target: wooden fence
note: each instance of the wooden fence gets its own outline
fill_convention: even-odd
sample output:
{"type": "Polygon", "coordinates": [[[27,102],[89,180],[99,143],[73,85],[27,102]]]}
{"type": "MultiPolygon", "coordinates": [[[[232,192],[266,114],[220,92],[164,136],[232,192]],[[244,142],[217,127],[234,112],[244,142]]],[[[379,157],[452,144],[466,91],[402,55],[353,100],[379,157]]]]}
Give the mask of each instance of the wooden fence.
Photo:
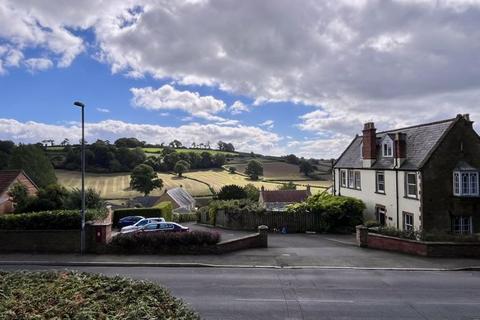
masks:
{"type": "MultiPolygon", "coordinates": [[[[303,233],[307,231],[322,231],[320,221],[319,215],[300,213],[272,212],[268,212],[260,214],[252,213],[244,213],[226,212],[223,210],[218,210],[215,219],[215,225],[223,228],[237,230],[256,230],[259,225],[264,225],[268,226],[270,231],[280,230],[281,232],[285,227],[285,231],[289,233],[303,233]]],[[[209,220],[208,214],[202,214],[201,219],[201,223],[213,224],[213,221],[209,220]]]]}

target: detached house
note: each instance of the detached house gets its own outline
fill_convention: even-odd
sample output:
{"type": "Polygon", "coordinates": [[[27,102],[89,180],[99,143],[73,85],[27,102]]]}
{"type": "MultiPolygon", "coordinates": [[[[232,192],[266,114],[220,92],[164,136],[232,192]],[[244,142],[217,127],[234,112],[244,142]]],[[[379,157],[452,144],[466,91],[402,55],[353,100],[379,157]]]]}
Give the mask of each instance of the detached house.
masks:
{"type": "Polygon", "coordinates": [[[473,128],[468,115],[458,115],[456,118],[399,129],[381,132],[377,132],[374,123],[365,123],[362,136],[356,136],[334,165],[334,194],[358,198],[365,202],[367,216],[378,221],[383,225],[392,226],[402,230],[449,231],[456,233],[480,233],[480,211],[479,182],[480,160],[480,138],[473,128]]]}
{"type": "Polygon", "coordinates": [[[309,185],[306,190],[278,190],[268,191],[262,186],[259,197],[259,204],[268,211],[279,212],[286,211],[289,205],[305,201],[311,194],[311,190],[309,185]]]}
{"type": "Polygon", "coordinates": [[[9,213],[14,212],[14,204],[11,198],[8,194],[10,190],[15,184],[19,183],[25,186],[29,195],[32,196],[37,194],[38,189],[34,182],[21,170],[0,170],[0,214],[9,213]]]}

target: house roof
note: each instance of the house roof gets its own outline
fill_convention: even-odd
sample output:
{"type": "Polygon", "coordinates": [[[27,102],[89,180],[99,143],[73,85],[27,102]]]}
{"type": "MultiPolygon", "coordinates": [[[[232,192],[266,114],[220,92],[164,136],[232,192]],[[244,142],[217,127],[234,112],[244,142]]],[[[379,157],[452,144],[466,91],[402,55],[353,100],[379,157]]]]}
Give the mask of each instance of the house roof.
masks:
{"type": "MultiPolygon", "coordinates": [[[[394,165],[394,157],[383,158],[381,149],[378,145],[387,134],[391,137],[396,133],[402,133],[406,134],[406,148],[407,150],[406,159],[399,169],[410,170],[415,170],[420,168],[425,163],[454,123],[459,120],[461,116],[455,118],[403,128],[380,132],[376,133],[377,142],[377,160],[372,167],[372,169],[391,169],[394,165]]],[[[336,162],[335,168],[363,168],[361,152],[361,147],[363,136],[357,136],[336,162]]]]}
{"type": "Polygon", "coordinates": [[[173,188],[168,190],[167,193],[179,206],[180,207],[186,207],[191,206],[195,204],[195,199],[184,189],[180,187],[176,187],[178,188],[173,188]]]}
{"type": "Polygon", "coordinates": [[[147,208],[152,207],[157,204],[161,197],[159,196],[143,196],[139,197],[136,197],[132,199],[132,202],[138,204],[140,204],[142,207],[147,208]]]}
{"type": "Polygon", "coordinates": [[[0,194],[1,194],[5,193],[15,180],[22,172],[22,170],[0,170],[0,194]]]}
{"type": "Polygon", "coordinates": [[[264,202],[268,203],[272,202],[291,203],[302,202],[311,195],[310,191],[306,190],[283,190],[267,191],[263,190],[261,192],[264,202]]]}

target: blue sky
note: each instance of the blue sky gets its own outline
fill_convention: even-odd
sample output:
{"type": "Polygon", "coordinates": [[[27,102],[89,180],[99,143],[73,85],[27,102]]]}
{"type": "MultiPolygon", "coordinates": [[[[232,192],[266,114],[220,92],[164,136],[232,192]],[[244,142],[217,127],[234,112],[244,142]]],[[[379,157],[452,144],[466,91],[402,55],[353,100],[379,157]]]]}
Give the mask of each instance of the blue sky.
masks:
{"type": "Polygon", "coordinates": [[[77,98],[87,104],[87,140],[104,139],[113,140],[122,136],[133,136],[152,143],[168,142],[176,138],[187,144],[222,140],[232,142],[240,150],[280,155],[292,152],[305,157],[326,158],[338,156],[366,121],[374,121],[380,130],[453,117],[458,113],[470,113],[473,120],[480,119],[480,70],[470,66],[480,64],[480,4],[474,1],[388,1],[344,1],[328,2],[306,1],[299,5],[289,1],[160,1],[138,0],[101,2],[90,0],[74,3],[59,1],[39,2],[0,0],[0,139],[11,139],[17,142],[35,142],[47,139],[78,139],[79,112],[71,104],[77,98]]]}

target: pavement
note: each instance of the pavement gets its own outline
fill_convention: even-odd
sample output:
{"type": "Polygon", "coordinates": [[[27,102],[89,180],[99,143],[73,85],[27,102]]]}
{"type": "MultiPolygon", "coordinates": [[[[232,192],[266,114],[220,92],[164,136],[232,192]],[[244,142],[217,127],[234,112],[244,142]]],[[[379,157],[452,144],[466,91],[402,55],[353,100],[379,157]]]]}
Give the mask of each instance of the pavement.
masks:
{"type": "MultiPolygon", "coordinates": [[[[429,258],[357,247],[355,243],[355,235],[296,234],[269,234],[269,248],[249,249],[221,255],[89,255],[67,254],[0,254],[0,265],[40,265],[63,266],[105,266],[188,267],[272,268],[339,269],[415,270],[480,270],[480,259],[429,258]]],[[[222,240],[227,240],[246,235],[250,232],[227,230],[196,225],[190,225],[193,229],[206,230],[213,230],[221,233],[222,240]]]]}
{"type": "MultiPolygon", "coordinates": [[[[327,270],[293,269],[168,268],[82,267],[68,268],[86,272],[100,273],[110,276],[119,275],[132,278],[152,281],[165,286],[177,297],[182,299],[201,315],[202,319],[222,319],[226,320],[249,319],[266,319],[270,320],[285,319],[348,319],[361,320],[384,319],[397,320],[426,319],[437,320],[480,319],[480,274],[476,272],[417,272],[374,270],[327,270]]],[[[8,270],[27,269],[31,270],[60,269],[64,268],[33,266],[0,266],[0,269],[8,270]]]]}

